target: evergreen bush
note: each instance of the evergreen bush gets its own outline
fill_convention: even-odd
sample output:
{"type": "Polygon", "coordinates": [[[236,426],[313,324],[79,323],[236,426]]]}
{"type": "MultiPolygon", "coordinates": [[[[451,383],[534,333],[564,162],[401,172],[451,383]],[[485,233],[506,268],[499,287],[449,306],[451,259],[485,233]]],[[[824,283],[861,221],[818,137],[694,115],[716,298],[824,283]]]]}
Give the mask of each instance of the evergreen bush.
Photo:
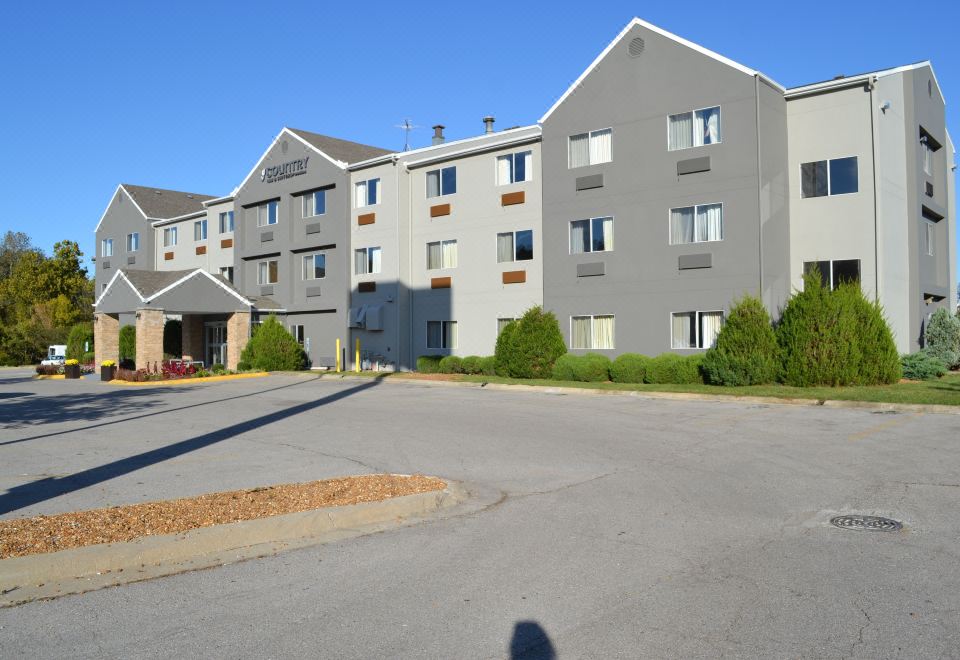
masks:
{"type": "Polygon", "coordinates": [[[903,377],[912,380],[931,380],[944,375],[947,370],[941,359],[934,354],[926,348],[914,353],[901,356],[902,373],[903,377]]]}
{"type": "Polygon", "coordinates": [[[496,375],[497,372],[496,367],[496,356],[485,356],[480,358],[480,364],[481,374],[491,376],[496,375]]]}
{"type": "Polygon", "coordinates": [[[81,359],[85,352],[92,352],[94,345],[94,334],[92,323],[82,323],[72,325],[67,338],[66,359],[81,359]]]}
{"type": "Polygon", "coordinates": [[[294,337],[279,321],[275,315],[270,315],[260,326],[257,331],[249,340],[241,355],[241,361],[248,363],[255,369],[266,371],[281,371],[302,370],[306,365],[307,357],[302,348],[294,337]]]}
{"type": "Polygon", "coordinates": [[[482,366],[481,362],[482,358],[478,356],[467,356],[463,358],[461,365],[463,374],[478,375],[482,373],[482,366]]]}
{"type": "Polygon", "coordinates": [[[182,356],[182,322],[179,320],[169,320],[164,324],[163,335],[163,352],[170,355],[178,358],[182,356]]]}
{"type": "Polygon", "coordinates": [[[95,362],[95,352],[91,351],[83,353],[80,359],[82,364],[89,364],[95,362]]]}
{"type": "Polygon", "coordinates": [[[779,350],[770,317],[761,300],[755,296],[746,295],[734,302],[716,341],[716,345],[708,350],[704,356],[703,365],[704,376],[707,382],[718,385],[736,386],[773,383],[778,378],[780,366],[779,350]]]}
{"type": "Polygon", "coordinates": [[[447,374],[452,374],[463,373],[462,358],[455,356],[445,356],[439,361],[438,368],[440,373],[447,374]]]}
{"type": "Polygon", "coordinates": [[[250,371],[251,367],[249,363],[241,360],[237,365],[237,371],[240,372],[250,371]]]}
{"type": "Polygon", "coordinates": [[[417,358],[417,371],[421,373],[439,373],[439,366],[443,356],[435,355],[425,355],[417,358]]]}
{"type": "Polygon", "coordinates": [[[924,334],[924,342],[925,348],[929,349],[929,353],[943,362],[946,368],[951,369],[960,368],[960,318],[951,314],[946,308],[941,308],[935,311],[927,324],[924,334]]]}
{"type": "Polygon", "coordinates": [[[120,360],[136,361],[136,327],[131,325],[120,327],[118,343],[119,354],[120,360]]]}
{"type": "Polygon", "coordinates": [[[596,353],[588,353],[581,356],[566,354],[559,356],[554,365],[553,378],[559,380],[567,380],[585,382],[606,382],[609,378],[611,362],[606,356],[596,353]]]}
{"type": "Polygon", "coordinates": [[[566,347],[556,318],[552,312],[544,312],[541,306],[535,306],[526,311],[521,318],[508,324],[498,337],[495,351],[498,374],[516,378],[548,378],[552,376],[554,364],[558,357],[566,353],[566,347]]]}
{"type": "Polygon", "coordinates": [[[649,360],[645,382],[653,384],[695,384],[704,382],[701,368],[703,360],[703,354],[684,356],[673,353],[664,353],[649,360]]]}
{"type": "Polygon", "coordinates": [[[632,383],[636,384],[644,382],[647,374],[650,358],[644,355],[633,353],[624,353],[617,357],[613,362],[610,368],[610,377],[613,382],[622,383],[632,383]]]}

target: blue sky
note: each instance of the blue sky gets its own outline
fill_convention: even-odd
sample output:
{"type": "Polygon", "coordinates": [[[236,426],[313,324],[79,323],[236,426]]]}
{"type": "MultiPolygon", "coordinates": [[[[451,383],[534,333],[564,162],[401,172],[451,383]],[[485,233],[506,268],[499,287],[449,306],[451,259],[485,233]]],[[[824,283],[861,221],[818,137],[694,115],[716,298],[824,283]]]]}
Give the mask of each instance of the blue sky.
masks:
{"type": "Polygon", "coordinates": [[[948,102],[948,128],[960,140],[960,59],[951,45],[948,27],[960,21],[960,2],[943,0],[924,3],[888,2],[687,2],[522,3],[362,3],[323,3],[319,2],[5,3],[0,11],[0,146],[3,173],[0,182],[4,208],[0,229],[25,231],[47,252],[60,239],[77,240],[88,257],[93,251],[93,229],[118,182],[128,182],[216,195],[226,194],[239,183],[284,124],[387,148],[402,149],[404,132],[395,127],[407,116],[421,128],[411,134],[414,147],[428,144],[431,124],[445,123],[448,139],[481,133],[483,115],[496,115],[498,129],[535,122],[634,15],[763,72],[788,86],[931,59],[948,102]]]}

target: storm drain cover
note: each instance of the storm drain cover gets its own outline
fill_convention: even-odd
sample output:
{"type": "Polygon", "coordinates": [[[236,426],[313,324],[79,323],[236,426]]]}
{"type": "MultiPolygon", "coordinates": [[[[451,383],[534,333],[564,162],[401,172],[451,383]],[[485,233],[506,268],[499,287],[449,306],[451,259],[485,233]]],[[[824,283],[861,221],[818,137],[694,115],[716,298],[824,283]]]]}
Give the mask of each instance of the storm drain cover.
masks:
{"type": "Polygon", "coordinates": [[[902,529],[902,523],[895,520],[883,517],[859,515],[844,515],[831,518],[830,523],[838,528],[845,529],[870,531],[893,532],[898,531],[902,529]]]}

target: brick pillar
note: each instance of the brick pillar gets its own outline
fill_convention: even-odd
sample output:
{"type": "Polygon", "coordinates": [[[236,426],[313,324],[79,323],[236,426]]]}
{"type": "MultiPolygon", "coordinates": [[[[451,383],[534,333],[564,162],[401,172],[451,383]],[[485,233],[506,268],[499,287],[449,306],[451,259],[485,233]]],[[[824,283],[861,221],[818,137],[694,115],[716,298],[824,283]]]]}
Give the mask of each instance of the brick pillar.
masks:
{"type": "Polygon", "coordinates": [[[159,365],[163,359],[163,343],[164,311],[156,309],[138,309],[136,313],[136,365],[138,369],[152,368],[155,362],[159,365]]]}
{"type": "Polygon", "coordinates": [[[201,316],[184,314],[182,317],[182,358],[185,360],[205,360],[204,350],[203,321],[201,316]]]}
{"type": "Polygon", "coordinates": [[[228,318],[227,325],[227,360],[225,367],[229,370],[236,370],[241,354],[249,339],[251,326],[251,313],[248,311],[239,311],[234,313],[228,318]]]}
{"type": "Polygon", "coordinates": [[[119,363],[119,316],[102,313],[96,313],[94,317],[94,324],[95,364],[98,368],[104,360],[110,360],[119,363]]]}

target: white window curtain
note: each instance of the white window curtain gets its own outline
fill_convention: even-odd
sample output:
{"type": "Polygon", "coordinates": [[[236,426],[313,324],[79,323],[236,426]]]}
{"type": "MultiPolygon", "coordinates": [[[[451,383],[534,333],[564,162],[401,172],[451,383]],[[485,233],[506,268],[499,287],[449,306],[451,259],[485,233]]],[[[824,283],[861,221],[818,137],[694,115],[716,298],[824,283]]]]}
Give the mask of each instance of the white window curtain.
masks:
{"type": "Polygon", "coordinates": [[[355,208],[361,208],[366,206],[366,182],[360,182],[355,184],[355,208]]]}
{"type": "Polygon", "coordinates": [[[713,144],[720,142],[720,107],[714,107],[696,111],[694,119],[694,146],[713,144]]]}
{"type": "Polygon", "coordinates": [[[442,324],[438,321],[427,321],[427,348],[435,349],[441,347],[442,339],[442,324]]]}
{"type": "Polygon", "coordinates": [[[507,232],[509,233],[499,233],[497,236],[497,259],[498,263],[510,262],[514,261],[514,258],[513,233],[507,232]]]}
{"type": "Polygon", "coordinates": [[[589,135],[586,133],[569,137],[569,168],[575,168],[585,166],[589,164],[589,135]]]}
{"type": "Polygon", "coordinates": [[[313,255],[309,256],[305,256],[303,259],[303,274],[302,276],[304,280],[308,280],[313,279],[313,255]]]}
{"type": "Polygon", "coordinates": [[[933,156],[934,152],[927,141],[922,142],[924,153],[924,172],[928,175],[933,176],[933,156]]]}
{"type": "Polygon", "coordinates": [[[702,312],[700,315],[700,348],[710,348],[715,345],[717,336],[723,324],[723,312],[702,312]]]}
{"type": "Polygon", "coordinates": [[[262,262],[258,264],[258,284],[266,284],[268,277],[268,266],[266,262],[262,262]]]}
{"type": "Polygon", "coordinates": [[[697,242],[708,241],[718,241],[723,239],[723,229],[722,208],[721,204],[699,205],[696,210],[696,234],[695,239],[697,242]]]}
{"type": "MultiPolygon", "coordinates": [[[[600,227],[602,228],[602,251],[612,251],[614,248],[613,217],[598,218],[600,227]]],[[[596,244],[597,238],[595,235],[594,240],[596,244]]]]}
{"type": "Polygon", "coordinates": [[[444,322],[444,338],[445,342],[442,348],[453,349],[458,348],[458,325],[456,321],[444,322]]]}
{"type": "Polygon", "coordinates": [[[681,348],[696,348],[696,340],[694,322],[695,313],[691,312],[685,313],[674,313],[672,321],[672,347],[676,349],[681,348]]]}
{"type": "Polygon", "coordinates": [[[427,269],[430,270],[442,268],[442,250],[440,242],[427,243],[427,269]]]}
{"type": "Polygon", "coordinates": [[[367,249],[359,249],[355,251],[355,274],[361,275],[363,274],[367,274],[367,249]]]}
{"type": "Polygon", "coordinates": [[[570,242],[571,254],[580,254],[589,250],[589,238],[588,231],[589,221],[585,220],[571,221],[571,229],[570,242]]]}
{"type": "Polygon", "coordinates": [[[680,244],[692,243],[694,240],[694,207],[685,207],[681,208],[671,209],[670,227],[671,235],[670,243],[675,245],[680,244]]]}
{"type": "Polygon", "coordinates": [[[592,319],[588,316],[575,316],[571,318],[571,349],[588,349],[591,345],[591,329],[592,319]]]}
{"type": "Polygon", "coordinates": [[[612,128],[592,132],[590,136],[589,155],[589,163],[594,164],[610,162],[612,159],[612,128]]]}
{"type": "Polygon", "coordinates": [[[513,155],[507,155],[497,157],[497,181],[498,185],[505,185],[513,182],[513,155]]]}
{"type": "Polygon", "coordinates": [[[443,261],[443,268],[457,268],[457,241],[446,241],[442,243],[443,261]]]}
{"type": "Polygon", "coordinates": [[[499,335],[508,324],[515,320],[512,318],[497,318],[497,335],[499,335]]]}
{"type": "Polygon", "coordinates": [[[427,173],[427,197],[430,198],[435,197],[440,195],[440,170],[436,170],[427,173]]]}
{"type": "Polygon", "coordinates": [[[672,150],[684,149],[693,146],[692,142],[693,126],[691,112],[669,116],[669,149],[672,150]]]}
{"type": "Polygon", "coordinates": [[[934,233],[935,229],[933,224],[928,222],[925,227],[926,229],[926,254],[933,257],[935,253],[934,248],[934,233]]]}
{"type": "Polygon", "coordinates": [[[614,349],[614,316],[610,315],[608,316],[596,316],[593,318],[592,339],[592,348],[597,349],[614,349]]]}
{"type": "Polygon", "coordinates": [[[370,248],[370,273],[377,274],[381,272],[381,248],[377,247],[374,248],[370,248]]]}

